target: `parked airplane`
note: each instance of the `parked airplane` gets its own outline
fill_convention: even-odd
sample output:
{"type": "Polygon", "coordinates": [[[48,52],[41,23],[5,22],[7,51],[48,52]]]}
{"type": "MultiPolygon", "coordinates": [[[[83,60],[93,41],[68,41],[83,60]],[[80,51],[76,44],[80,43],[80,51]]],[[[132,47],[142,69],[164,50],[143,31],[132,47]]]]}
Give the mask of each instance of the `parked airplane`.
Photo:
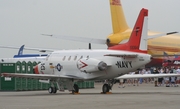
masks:
{"type": "Polygon", "coordinates": [[[13,56],[13,58],[21,58],[34,57],[44,57],[48,55],[46,54],[23,54],[24,46],[26,45],[22,45],[19,49],[18,54],[13,56]]]}
{"type": "Polygon", "coordinates": [[[179,66],[180,64],[180,58],[179,54],[170,56],[169,55],[168,53],[164,52],[163,61],[162,65],[165,67],[168,66],[179,66]]]}
{"type": "Polygon", "coordinates": [[[102,88],[102,93],[106,93],[110,91],[115,81],[114,78],[118,76],[122,75],[135,70],[151,61],[151,55],[147,54],[147,31],[148,9],[142,9],[137,20],[130,38],[129,42],[126,43],[126,48],[123,50],[118,49],[119,46],[121,48],[122,45],[117,45],[111,48],[111,47],[107,50],[67,50],[55,51],[49,54],[44,62],[40,63],[34,68],[35,74],[8,73],[2,73],[1,75],[4,77],[14,77],[29,78],[33,78],[51,82],[52,86],[48,89],[49,93],[56,93],[57,89],[54,85],[54,83],[57,83],[58,89],[65,91],[64,86],[66,86],[68,90],[76,93],[80,92],[78,86],[74,83],[75,81],[98,80],[107,80],[107,83],[104,84],[102,88]],[[116,50],[113,49],[116,48],[116,50]]]}

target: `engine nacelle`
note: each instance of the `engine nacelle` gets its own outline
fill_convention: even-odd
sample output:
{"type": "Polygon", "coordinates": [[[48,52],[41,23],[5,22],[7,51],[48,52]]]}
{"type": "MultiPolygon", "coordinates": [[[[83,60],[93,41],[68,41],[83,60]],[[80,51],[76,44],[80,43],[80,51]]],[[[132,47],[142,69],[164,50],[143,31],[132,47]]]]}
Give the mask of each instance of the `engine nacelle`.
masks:
{"type": "Polygon", "coordinates": [[[77,65],[78,69],[83,72],[90,73],[92,73],[98,71],[103,71],[107,69],[107,64],[105,62],[92,58],[83,58],[79,60],[78,59],[77,65]]]}

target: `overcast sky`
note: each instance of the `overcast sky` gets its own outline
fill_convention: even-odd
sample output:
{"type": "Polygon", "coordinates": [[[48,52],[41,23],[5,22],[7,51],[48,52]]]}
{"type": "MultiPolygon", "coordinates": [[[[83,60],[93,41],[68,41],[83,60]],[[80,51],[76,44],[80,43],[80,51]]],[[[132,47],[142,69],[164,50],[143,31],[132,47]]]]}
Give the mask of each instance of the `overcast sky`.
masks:
{"type": "MultiPolygon", "coordinates": [[[[0,45],[11,46],[17,46],[19,47],[24,44],[29,47],[49,48],[62,49],[70,49],[87,48],[88,44],[77,42],[69,41],[47,37],[41,35],[42,33],[49,34],[65,35],[74,36],[85,37],[100,38],[104,39],[110,34],[112,33],[111,18],[110,11],[109,0],[0,0],[0,45]]],[[[161,32],[180,31],[180,0],[121,0],[125,15],[128,25],[132,28],[135,22],[141,8],[145,8],[149,9],[149,29],[161,32]]],[[[6,49],[0,49],[0,58],[11,57],[15,54],[17,54],[18,50],[6,49]]],[[[92,47],[93,49],[99,48],[106,49],[106,45],[93,44],[92,47]]],[[[24,51],[24,53],[36,53],[32,51],[30,51],[24,51]]]]}

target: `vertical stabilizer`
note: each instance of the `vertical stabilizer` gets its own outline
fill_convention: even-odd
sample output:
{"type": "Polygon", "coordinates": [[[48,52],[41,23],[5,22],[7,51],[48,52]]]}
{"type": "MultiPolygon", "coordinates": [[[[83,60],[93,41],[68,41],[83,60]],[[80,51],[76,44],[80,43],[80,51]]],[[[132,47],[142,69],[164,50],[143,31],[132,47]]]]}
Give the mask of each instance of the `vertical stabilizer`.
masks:
{"type": "Polygon", "coordinates": [[[129,28],[126,21],[123,10],[121,3],[121,1],[119,0],[110,0],[110,6],[111,12],[112,24],[113,32],[114,34],[120,32],[122,32],[128,29],[129,28]]]}
{"type": "MultiPolygon", "coordinates": [[[[140,12],[139,16],[138,17],[132,32],[130,38],[128,42],[129,43],[127,44],[133,48],[138,48],[136,49],[147,51],[147,39],[148,33],[147,35],[148,29],[148,10],[143,8],[140,12]]],[[[130,48],[129,50],[131,50],[130,48]]]]}
{"type": "Polygon", "coordinates": [[[148,22],[148,10],[143,8],[140,12],[134,27],[129,40],[127,43],[121,44],[114,46],[113,46],[108,49],[119,50],[123,50],[132,51],[136,52],[147,53],[147,38],[148,22]]]}
{"type": "Polygon", "coordinates": [[[18,55],[22,55],[23,54],[23,50],[25,45],[22,45],[19,50],[18,53],[18,55]]]}

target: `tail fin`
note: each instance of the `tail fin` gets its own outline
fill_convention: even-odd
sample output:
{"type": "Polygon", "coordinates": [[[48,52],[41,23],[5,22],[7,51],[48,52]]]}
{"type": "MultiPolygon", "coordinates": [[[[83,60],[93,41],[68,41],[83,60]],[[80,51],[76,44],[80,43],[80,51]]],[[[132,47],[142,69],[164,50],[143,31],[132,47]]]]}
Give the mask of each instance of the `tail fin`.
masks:
{"type": "Polygon", "coordinates": [[[110,4],[111,14],[112,22],[113,32],[114,34],[120,32],[122,32],[128,29],[129,28],[126,21],[124,14],[123,9],[121,5],[121,1],[119,0],[110,0],[110,4]]]}
{"type": "Polygon", "coordinates": [[[148,21],[147,23],[148,17],[147,19],[148,15],[148,10],[143,8],[140,12],[140,13],[138,17],[132,32],[129,40],[127,43],[121,44],[115,46],[109,47],[109,49],[116,50],[123,50],[132,51],[136,52],[147,53],[147,30],[148,30],[147,28],[148,24],[147,26],[148,21]]]}
{"type": "Polygon", "coordinates": [[[18,53],[18,55],[22,55],[23,54],[23,50],[25,45],[22,45],[19,50],[18,53]]]}

